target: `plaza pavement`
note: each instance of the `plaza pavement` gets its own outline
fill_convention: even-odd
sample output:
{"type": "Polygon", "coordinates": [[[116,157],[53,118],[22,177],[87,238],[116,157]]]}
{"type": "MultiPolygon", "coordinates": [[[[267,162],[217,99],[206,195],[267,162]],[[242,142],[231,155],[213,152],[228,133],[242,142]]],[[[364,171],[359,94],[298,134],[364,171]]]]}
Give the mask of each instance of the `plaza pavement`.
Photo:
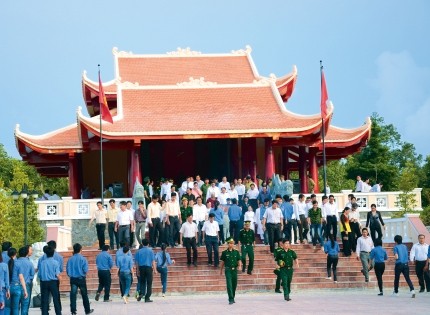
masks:
{"type": "MultiPolygon", "coordinates": [[[[291,295],[292,301],[286,302],[281,294],[262,292],[248,292],[236,294],[236,304],[228,305],[227,293],[171,295],[164,296],[152,295],[153,303],[138,302],[130,296],[129,304],[124,304],[119,296],[113,296],[113,302],[107,303],[94,301],[94,296],[90,296],[91,307],[96,315],[115,314],[113,315],[152,314],[186,315],[199,314],[209,315],[214,314],[271,314],[275,315],[282,314],[328,314],[370,314],[374,315],[385,314],[419,315],[430,314],[430,293],[416,293],[416,298],[412,299],[407,289],[403,288],[399,290],[400,296],[396,297],[391,296],[392,288],[387,286],[384,297],[377,296],[377,290],[359,290],[355,289],[341,290],[306,290],[299,292],[295,292],[291,295]]],[[[62,299],[63,314],[70,314],[69,301],[68,297],[62,299]]],[[[78,315],[84,314],[82,300],[78,297],[78,315]]],[[[40,314],[40,309],[30,309],[29,314],[40,314]]],[[[54,314],[52,304],[50,314],[54,314]]]]}

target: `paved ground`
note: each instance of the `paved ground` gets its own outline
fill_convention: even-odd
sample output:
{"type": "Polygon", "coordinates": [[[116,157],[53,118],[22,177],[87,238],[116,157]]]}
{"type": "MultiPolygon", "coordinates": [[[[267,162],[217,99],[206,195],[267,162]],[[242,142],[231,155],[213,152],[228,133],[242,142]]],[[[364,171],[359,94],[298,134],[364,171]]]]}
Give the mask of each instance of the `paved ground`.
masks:
{"type": "MultiPolygon", "coordinates": [[[[118,296],[114,296],[112,303],[96,302],[91,295],[91,307],[95,310],[93,314],[112,314],[116,315],[135,314],[167,314],[171,315],[214,314],[285,314],[290,311],[299,314],[373,314],[409,314],[413,315],[430,314],[430,293],[417,293],[416,298],[412,299],[408,291],[402,288],[399,297],[394,297],[387,291],[386,296],[378,297],[376,290],[359,290],[349,289],[344,291],[336,290],[327,290],[303,291],[291,295],[292,300],[288,302],[284,301],[282,294],[264,292],[260,293],[254,292],[237,294],[235,304],[228,305],[227,295],[218,293],[202,295],[179,295],[162,297],[156,295],[152,297],[153,303],[137,302],[134,298],[130,298],[130,304],[124,304],[118,296]]],[[[69,314],[69,299],[62,299],[63,309],[63,314],[69,314]]],[[[78,300],[78,314],[84,314],[81,300],[78,300]]],[[[40,314],[40,309],[30,309],[30,314],[40,314]]],[[[55,314],[52,309],[49,314],[55,314]]]]}

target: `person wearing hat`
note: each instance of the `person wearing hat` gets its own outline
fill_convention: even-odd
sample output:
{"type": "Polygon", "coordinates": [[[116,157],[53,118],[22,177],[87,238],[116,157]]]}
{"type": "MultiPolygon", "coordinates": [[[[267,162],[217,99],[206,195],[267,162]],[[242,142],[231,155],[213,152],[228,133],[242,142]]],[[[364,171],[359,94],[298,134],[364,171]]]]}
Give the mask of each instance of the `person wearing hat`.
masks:
{"type": "Polygon", "coordinates": [[[247,270],[247,274],[251,275],[253,270],[254,262],[255,235],[254,231],[250,228],[251,222],[249,219],[244,222],[244,227],[239,233],[239,247],[241,250],[242,272],[245,272],[246,266],[246,257],[248,254],[249,260],[248,268],[247,270]]]}
{"type": "Polygon", "coordinates": [[[284,293],[284,298],[286,301],[290,301],[291,283],[293,275],[293,263],[295,260],[297,268],[299,268],[299,262],[297,258],[297,254],[290,247],[290,243],[288,239],[282,239],[282,246],[283,248],[276,253],[275,260],[279,269],[279,273],[284,293]]]}
{"type": "Polygon", "coordinates": [[[226,241],[228,245],[228,248],[222,252],[220,260],[221,260],[220,267],[220,273],[222,276],[223,269],[225,266],[225,274],[227,290],[228,297],[230,305],[235,303],[235,293],[237,285],[237,270],[242,266],[240,254],[234,247],[234,239],[230,236],[226,241]]]}
{"type": "Polygon", "coordinates": [[[209,213],[209,220],[205,221],[203,226],[201,230],[202,232],[202,236],[203,242],[206,246],[207,253],[208,257],[208,265],[214,264],[214,267],[217,268],[219,264],[219,232],[220,230],[218,222],[215,219],[215,213],[209,213]],[[212,256],[212,252],[214,257],[214,261],[213,263],[212,256]]]}

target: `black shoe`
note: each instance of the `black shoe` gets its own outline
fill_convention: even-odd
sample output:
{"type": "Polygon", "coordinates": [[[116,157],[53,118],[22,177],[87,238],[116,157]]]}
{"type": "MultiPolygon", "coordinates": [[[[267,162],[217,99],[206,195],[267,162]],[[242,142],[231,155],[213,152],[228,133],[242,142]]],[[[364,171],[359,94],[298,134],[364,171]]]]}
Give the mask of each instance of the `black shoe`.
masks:
{"type": "Polygon", "coordinates": [[[233,301],[229,301],[229,305],[231,305],[235,303],[233,301]]]}
{"type": "Polygon", "coordinates": [[[71,315],[77,315],[77,313],[76,312],[72,312],[71,315]]]}
{"type": "Polygon", "coordinates": [[[85,313],[86,314],[90,314],[94,312],[94,309],[90,309],[90,311],[85,313]]]}
{"type": "Polygon", "coordinates": [[[95,296],[95,300],[98,301],[99,301],[100,294],[98,291],[95,296]]]}
{"type": "Polygon", "coordinates": [[[112,302],[112,299],[107,299],[109,300],[103,300],[103,302],[112,302]]]}
{"type": "Polygon", "coordinates": [[[143,295],[139,295],[137,298],[137,301],[141,301],[142,297],[143,297],[143,295]]]}
{"type": "Polygon", "coordinates": [[[275,290],[275,293],[282,293],[282,291],[278,289],[279,290],[275,290]]]}
{"type": "Polygon", "coordinates": [[[247,273],[248,275],[252,275],[252,271],[248,271],[247,273]]]}
{"type": "Polygon", "coordinates": [[[194,262],[193,264],[196,268],[197,266],[197,262],[194,262]]]}
{"type": "Polygon", "coordinates": [[[153,300],[147,299],[145,299],[145,303],[149,303],[154,301],[153,300]]]}
{"type": "Polygon", "coordinates": [[[286,301],[290,301],[291,299],[289,296],[285,296],[284,298],[286,301]]]}
{"type": "Polygon", "coordinates": [[[383,292],[381,292],[377,295],[379,296],[383,296],[383,292]]]}
{"type": "Polygon", "coordinates": [[[420,289],[419,293],[421,293],[425,292],[424,288],[420,289]]]}

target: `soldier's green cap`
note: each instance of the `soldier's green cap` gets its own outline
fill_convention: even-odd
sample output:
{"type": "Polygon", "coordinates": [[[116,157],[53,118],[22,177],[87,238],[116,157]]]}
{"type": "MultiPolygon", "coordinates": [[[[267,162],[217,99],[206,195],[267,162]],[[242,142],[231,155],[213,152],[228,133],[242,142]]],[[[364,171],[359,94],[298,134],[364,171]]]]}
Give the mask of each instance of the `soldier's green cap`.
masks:
{"type": "Polygon", "coordinates": [[[231,237],[230,237],[226,239],[226,243],[229,243],[233,242],[234,244],[234,239],[231,237]]]}
{"type": "Polygon", "coordinates": [[[244,221],[245,224],[250,224],[252,222],[249,220],[244,221]]]}

